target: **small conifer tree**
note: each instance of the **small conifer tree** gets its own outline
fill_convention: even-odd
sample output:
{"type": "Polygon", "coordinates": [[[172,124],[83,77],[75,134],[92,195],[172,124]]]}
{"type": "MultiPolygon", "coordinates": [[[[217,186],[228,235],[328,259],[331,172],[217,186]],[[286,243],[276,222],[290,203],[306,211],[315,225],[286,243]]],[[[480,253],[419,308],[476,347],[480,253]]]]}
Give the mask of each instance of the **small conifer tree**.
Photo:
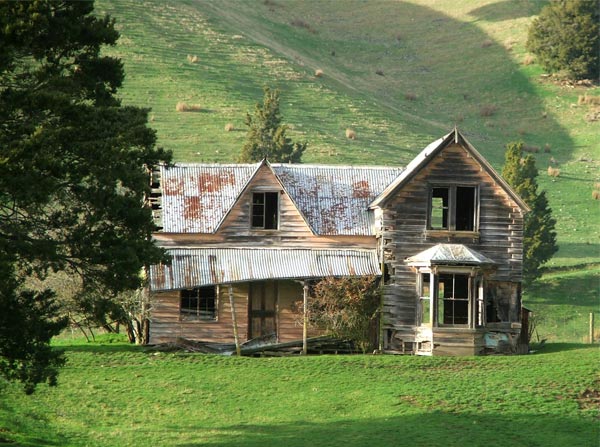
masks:
{"type": "Polygon", "coordinates": [[[505,164],[501,174],[532,210],[524,216],[523,243],[523,278],[526,285],[531,283],[540,276],[539,267],[550,259],[557,250],[555,226],[556,222],[548,205],[545,191],[537,192],[538,187],[536,179],[538,175],[534,157],[530,154],[523,158],[523,143],[509,143],[506,148],[505,164]]]}
{"type": "Polygon", "coordinates": [[[247,114],[245,123],[248,128],[247,138],[238,161],[245,163],[259,161],[266,157],[272,162],[299,163],[307,145],[306,143],[292,143],[291,139],[286,137],[287,125],[281,123],[282,119],[279,108],[279,90],[264,86],[264,96],[262,104],[257,103],[253,115],[247,114]]]}
{"type": "Polygon", "coordinates": [[[570,78],[579,79],[585,78],[598,79],[600,74],[600,0],[554,0],[544,7],[537,18],[532,23],[529,29],[527,43],[527,49],[536,55],[541,65],[550,72],[564,71],[570,78]]]}

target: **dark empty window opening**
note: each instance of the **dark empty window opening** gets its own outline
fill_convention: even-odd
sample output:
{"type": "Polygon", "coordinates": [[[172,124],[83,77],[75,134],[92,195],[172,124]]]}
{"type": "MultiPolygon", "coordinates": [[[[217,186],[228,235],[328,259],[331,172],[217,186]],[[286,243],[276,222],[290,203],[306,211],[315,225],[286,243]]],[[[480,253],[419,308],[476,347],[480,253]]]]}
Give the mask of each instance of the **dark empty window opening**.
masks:
{"type": "Polygon", "coordinates": [[[216,320],[217,316],[217,310],[216,287],[212,286],[181,290],[180,299],[180,314],[183,319],[210,320],[216,320]]]}
{"type": "Polygon", "coordinates": [[[436,230],[475,231],[477,227],[476,222],[477,218],[476,191],[476,187],[472,186],[450,186],[446,187],[433,187],[431,191],[431,196],[429,222],[429,229],[436,230]]]}
{"type": "Polygon", "coordinates": [[[278,208],[279,196],[277,192],[261,192],[259,193],[253,193],[252,206],[252,228],[269,229],[278,229],[278,208]]]}
{"type": "Polygon", "coordinates": [[[463,274],[440,274],[439,277],[437,300],[438,304],[438,324],[445,325],[469,325],[469,298],[470,294],[469,287],[469,275],[463,274]]]}

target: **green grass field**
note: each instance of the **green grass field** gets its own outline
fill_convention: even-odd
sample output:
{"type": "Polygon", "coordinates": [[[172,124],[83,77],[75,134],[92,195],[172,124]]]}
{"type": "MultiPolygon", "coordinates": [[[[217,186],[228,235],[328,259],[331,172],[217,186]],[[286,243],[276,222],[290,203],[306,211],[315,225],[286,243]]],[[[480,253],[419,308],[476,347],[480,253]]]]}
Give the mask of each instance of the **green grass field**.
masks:
{"type": "Polygon", "coordinates": [[[0,385],[0,440],[21,446],[126,446],[143,445],[166,446],[262,446],[271,445],[302,446],[428,445],[435,446],[569,446],[594,447],[598,445],[598,352],[596,348],[575,344],[547,345],[541,352],[527,356],[462,358],[441,358],[402,356],[328,356],[281,358],[241,358],[179,353],[153,353],[121,342],[109,343],[105,337],[102,343],[62,342],[69,358],[57,388],[40,387],[34,395],[25,397],[17,385],[0,385]]]}

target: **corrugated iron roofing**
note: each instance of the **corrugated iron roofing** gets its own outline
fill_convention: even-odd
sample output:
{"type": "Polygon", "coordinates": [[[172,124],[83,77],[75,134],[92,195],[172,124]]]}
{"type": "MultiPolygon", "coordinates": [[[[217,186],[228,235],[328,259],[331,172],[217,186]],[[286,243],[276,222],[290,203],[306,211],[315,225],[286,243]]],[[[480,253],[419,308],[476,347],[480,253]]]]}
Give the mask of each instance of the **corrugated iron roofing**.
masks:
{"type": "Polygon", "coordinates": [[[258,168],[259,164],[220,165],[214,164],[179,164],[171,166],[161,166],[162,210],[162,232],[185,233],[210,233],[214,232],[258,168]]]}
{"type": "Polygon", "coordinates": [[[172,257],[171,265],[154,265],[149,268],[150,290],[156,291],[193,288],[201,286],[270,279],[311,278],[319,278],[329,276],[348,276],[381,275],[377,257],[376,250],[341,250],[325,249],[321,250],[303,249],[171,249],[167,251],[172,257]]]}
{"type": "Polygon", "coordinates": [[[478,252],[462,244],[439,244],[406,259],[407,264],[441,265],[454,264],[473,265],[495,264],[493,260],[478,252]]]}
{"type": "MultiPolygon", "coordinates": [[[[368,210],[368,205],[402,172],[402,168],[273,164],[271,168],[314,232],[321,235],[372,235],[372,217],[368,210]]],[[[185,233],[213,233],[258,169],[260,164],[233,165],[201,164],[179,164],[169,167],[161,166],[162,206],[162,232],[185,233]]]]}
{"type": "Polygon", "coordinates": [[[314,232],[321,235],[372,235],[372,216],[368,211],[368,205],[402,172],[402,168],[375,167],[272,164],[272,168],[314,232]]]}

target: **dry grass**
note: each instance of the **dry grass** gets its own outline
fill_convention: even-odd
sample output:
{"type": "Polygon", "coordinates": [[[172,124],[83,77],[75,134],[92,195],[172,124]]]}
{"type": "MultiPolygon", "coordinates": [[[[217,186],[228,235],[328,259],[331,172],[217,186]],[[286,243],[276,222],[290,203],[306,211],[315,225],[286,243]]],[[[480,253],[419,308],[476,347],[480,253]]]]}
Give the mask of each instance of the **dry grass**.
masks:
{"type": "Polygon", "coordinates": [[[189,104],[179,101],[176,106],[176,111],[179,112],[194,112],[201,111],[202,107],[198,104],[189,104]]]}
{"type": "Polygon", "coordinates": [[[580,95],[578,98],[578,105],[600,105],[600,96],[593,96],[585,94],[584,95],[580,95]]]}
{"type": "Polygon", "coordinates": [[[548,175],[551,177],[558,177],[560,174],[560,169],[549,166],[547,170],[548,175]]]}
{"type": "Polygon", "coordinates": [[[188,62],[194,64],[199,62],[199,60],[198,56],[194,55],[192,55],[188,54],[187,57],[188,62]]]}
{"type": "Polygon", "coordinates": [[[414,101],[417,99],[417,95],[413,92],[406,92],[404,95],[405,100],[414,101]]]}
{"type": "Polygon", "coordinates": [[[357,136],[356,132],[352,129],[351,128],[347,128],[345,132],[346,138],[350,139],[355,140],[357,136]]]}
{"type": "Polygon", "coordinates": [[[480,116],[483,117],[489,117],[495,115],[498,109],[496,105],[491,104],[487,104],[480,107],[480,116]]]}
{"type": "Polygon", "coordinates": [[[224,127],[224,129],[226,132],[230,132],[236,129],[232,123],[227,123],[224,127]]]}
{"type": "Polygon", "coordinates": [[[317,77],[322,77],[324,73],[322,69],[316,69],[314,74],[316,78],[317,77]]]}
{"type": "Polygon", "coordinates": [[[523,59],[522,64],[527,66],[533,64],[535,61],[535,59],[533,55],[527,54],[523,59]]]}

